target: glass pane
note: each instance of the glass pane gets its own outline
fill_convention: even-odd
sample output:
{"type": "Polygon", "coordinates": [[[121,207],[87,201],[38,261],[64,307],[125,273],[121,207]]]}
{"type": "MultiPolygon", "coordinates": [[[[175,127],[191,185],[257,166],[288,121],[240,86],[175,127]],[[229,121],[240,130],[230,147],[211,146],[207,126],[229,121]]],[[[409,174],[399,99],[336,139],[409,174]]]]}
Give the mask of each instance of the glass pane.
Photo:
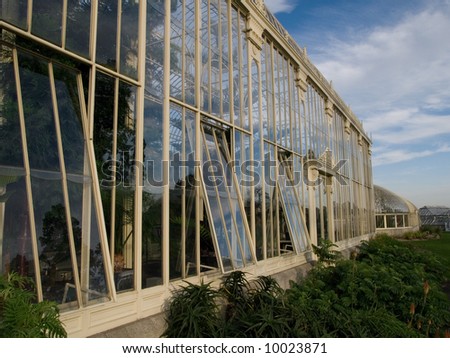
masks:
{"type": "Polygon", "coordinates": [[[96,212],[93,197],[90,203],[91,213],[89,220],[91,224],[90,227],[89,240],[83,240],[82,247],[82,252],[81,265],[83,269],[80,273],[81,275],[81,285],[82,297],[84,305],[89,305],[109,300],[109,291],[106,279],[106,274],[104,264],[104,256],[100,241],[97,212],[96,212]]]}
{"type": "Polygon", "coordinates": [[[183,98],[183,51],[184,47],[183,36],[183,8],[184,2],[180,1],[179,3],[177,0],[176,5],[171,14],[171,37],[170,41],[171,51],[171,64],[170,89],[170,93],[172,97],[182,100],[183,98]]]}
{"type": "Polygon", "coordinates": [[[242,126],[241,99],[241,77],[243,74],[241,70],[241,51],[239,42],[239,22],[238,11],[232,7],[232,20],[231,27],[232,35],[232,48],[233,82],[233,94],[234,116],[234,121],[235,125],[242,126]]]}
{"type": "Polygon", "coordinates": [[[28,56],[19,54],[21,89],[22,87],[23,107],[26,126],[26,131],[29,160],[31,168],[48,171],[59,171],[59,159],[58,155],[56,133],[50,87],[50,81],[48,75],[48,63],[28,56]]]}
{"type": "Polygon", "coordinates": [[[91,8],[91,0],[68,0],[67,5],[67,17],[66,40],[66,48],[85,57],[89,57],[89,46],[90,42],[89,38],[90,34],[91,8]]]}
{"type": "Polygon", "coordinates": [[[249,113],[248,109],[249,105],[248,100],[249,87],[248,60],[248,49],[247,42],[246,21],[243,16],[239,16],[240,31],[241,43],[241,58],[242,74],[241,72],[243,92],[241,96],[243,103],[244,110],[243,113],[243,127],[249,131],[250,120],[249,122],[249,113]]]}
{"type": "Polygon", "coordinates": [[[66,172],[69,174],[83,175],[85,163],[85,159],[84,137],[81,116],[79,101],[79,97],[76,74],[65,68],[54,65],[55,86],[57,99],[61,134],[66,172]]]}
{"type": "MultiPolygon", "coordinates": [[[[236,130],[234,144],[235,142],[234,154],[235,152],[235,170],[241,195],[244,204],[245,216],[250,226],[251,221],[252,193],[254,185],[251,181],[254,179],[252,174],[254,167],[250,160],[250,151],[251,145],[250,136],[244,133],[242,133],[236,130]]],[[[242,231],[242,236],[245,237],[245,231],[242,231]]],[[[251,255],[246,257],[251,259],[251,255]]]]}
{"type": "Polygon", "coordinates": [[[214,224],[215,233],[223,265],[226,270],[228,267],[237,268],[242,267],[251,263],[253,259],[249,244],[250,240],[246,218],[239,204],[238,195],[238,187],[236,189],[233,168],[229,165],[230,161],[228,150],[228,144],[225,138],[223,131],[215,129],[205,124],[202,126],[203,132],[203,144],[204,148],[203,169],[204,182],[211,213],[211,219],[214,224]]]}
{"type": "Polygon", "coordinates": [[[31,243],[31,233],[29,223],[28,201],[26,193],[25,174],[23,163],[22,143],[18,113],[14,71],[11,51],[3,46],[1,55],[4,60],[0,65],[0,93],[3,93],[0,97],[0,215],[0,274],[6,274],[14,271],[23,276],[28,276],[34,278],[34,261],[31,243]]]}
{"type": "Polygon", "coordinates": [[[161,102],[146,100],[144,110],[144,176],[142,220],[142,288],[150,287],[162,284],[162,229],[161,222],[163,185],[162,178],[162,124],[163,120],[162,113],[163,111],[161,102]]]}
{"type": "Polygon", "coordinates": [[[33,0],[32,21],[32,33],[61,46],[62,13],[63,5],[63,0],[33,0]]]}
{"type": "Polygon", "coordinates": [[[203,142],[203,158],[202,162],[203,174],[203,180],[205,184],[205,189],[211,215],[209,221],[214,227],[214,231],[218,246],[218,255],[221,259],[225,271],[229,271],[234,268],[230,251],[231,250],[229,241],[227,228],[231,228],[231,217],[229,212],[223,213],[220,197],[219,186],[217,184],[220,180],[216,184],[216,179],[213,173],[217,170],[220,165],[217,161],[213,162],[209,158],[208,153],[209,155],[208,147],[215,151],[215,145],[214,138],[210,133],[203,142]]]}
{"type": "Polygon", "coordinates": [[[299,205],[299,203],[297,191],[291,179],[291,172],[286,163],[281,162],[279,167],[280,171],[280,175],[277,181],[279,185],[286,222],[288,229],[289,229],[290,239],[297,253],[305,251],[307,247],[307,236],[305,219],[299,205]]]}
{"type": "Polygon", "coordinates": [[[194,105],[196,104],[195,97],[195,86],[196,64],[196,41],[195,18],[195,2],[188,2],[188,4],[186,7],[186,18],[185,49],[185,54],[184,59],[185,63],[184,80],[184,88],[185,92],[184,97],[184,101],[189,104],[194,105]]]}
{"type": "Polygon", "coordinates": [[[195,213],[196,195],[197,186],[195,182],[195,165],[194,161],[195,143],[195,117],[194,113],[188,110],[183,111],[182,107],[172,104],[170,118],[170,156],[171,160],[169,184],[170,188],[170,275],[171,279],[189,276],[197,274],[196,235],[196,217],[195,213]]]}
{"type": "Polygon", "coordinates": [[[395,228],[396,224],[395,215],[387,215],[386,217],[387,223],[387,227],[390,228],[395,228]]]}
{"type": "Polygon", "coordinates": [[[31,239],[31,232],[29,224],[29,215],[24,172],[20,175],[18,171],[13,176],[7,175],[3,169],[0,175],[2,193],[0,196],[0,254],[0,274],[6,274],[12,272],[16,272],[23,276],[35,277],[34,261],[31,239]]]}
{"type": "Polygon", "coordinates": [[[122,0],[122,16],[121,33],[120,64],[120,72],[137,80],[137,66],[138,36],[139,14],[139,0],[122,0]]]}
{"type": "MultiPolygon", "coordinates": [[[[70,255],[69,236],[65,207],[62,191],[62,183],[60,179],[44,179],[32,176],[33,207],[39,248],[39,256],[44,299],[55,301],[59,303],[63,303],[64,292],[67,284],[74,285],[74,278],[72,264],[70,255]]],[[[76,221],[72,220],[72,224],[76,233],[80,232],[80,228],[76,221]]],[[[70,298],[76,300],[76,296],[70,298]]],[[[80,240],[78,236],[75,241],[80,240]]]]}
{"type": "Polygon", "coordinates": [[[115,79],[111,77],[98,72],[96,82],[96,88],[93,138],[98,177],[100,185],[104,216],[108,237],[112,235],[111,231],[112,199],[112,188],[114,184],[114,157],[112,152],[114,137],[114,107],[115,79]]]}
{"type": "Polygon", "coordinates": [[[2,0],[1,9],[1,15],[2,19],[15,25],[25,30],[27,26],[27,6],[28,0],[2,0]]]}
{"type": "Polygon", "coordinates": [[[384,228],[384,215],[377,215],[376,218],[376,228],[384,228]]]}
{"type": "MultiPolygon", "coordinates": [[[[147,0],[146,49],[146,64],[145,93],[151,97],[161,99],[163,95],[163,78],[164,50],[165,46],[164,39],[164,2],[157,0],[147,0]]],[[[173,67],[175,64],[171,64],[173,67]]]]}
{"type": "Polygon", "coordinates": [[[104,0],[98,2],[98,24],[97,39],[96,62],[115,70],[117,66],[116,54],[117,44],[118,14],[118,0],[104,0]]]}
{"type": "Polygon", "coordinates": [[[136,87],[120,82],[118,102],[119,100],[116,144],[117,146],[116,163],[117,167],[116,172],[115,200],[114,207],[115,212],[114,217],[114,252],[115,276],[116,290],[120,291],[134,288],[134,246],[135,242],[134,221],[134,214],[135,172],[135,168],[134,164],[135,154],[135,113],[136,87]]]}
{"type": "Polygon", "coordinates": [[[278,244],[278,198],[276,183],[276,170],[275,151],[274,146],[264,142],[264,183],[266,219],[266,244],[267,256],[268,258],[280,255],[277,248],[278,244]]]}
{"type": "Polygon", "coordinates": [[[220,99],[222,103],[222,118],[228,121],[230,121],[231,110],[230,105],[230,99],[232,96],[230,85],[230,80],[229,78],[231,70],[229,60],[229,33],[228,29],[227,8],[227,3],[222,1],[220,3],[221,6],[220,11],[220,21],[219,30],[221,33],[221,44],[222,48],[220,53],[222,65],[222,74],[219,86],[220,86],[221,90],[221,95],[220,99]]]}
{"type": "Polygon", "coordinates": [[[202,64],[201,81],[201,107],[204,111],[211,112],[211,102],[210,71],[210,54],[211,56],[210,49],[211,34],[209,30],[209,17],[210,13],[209,9],[208,0],[201,0],[201,30],[200,28],[201,35],[201,47],[202,51],[201,60],[202,64]]]}
{"type": "Polygon", "coordinates": [[[14,71],[13,64],[12,53],[10,49],[6,47],[1,47],[1,55],[3,60],[0,64],[0,94],[1,92],[0,101],[0,168],[2,168],[0,172],[6,175],[6,167],[12,167],[23,168],[23,161],[22,144],[18,111],[14,71]]]}
{"type": "Polygon", "coordinates": [[[404,216],[402,215],[396,215],[396,226],[399,228],[406,226],[404,224],[404,219],[403,221],[404,216]]]}

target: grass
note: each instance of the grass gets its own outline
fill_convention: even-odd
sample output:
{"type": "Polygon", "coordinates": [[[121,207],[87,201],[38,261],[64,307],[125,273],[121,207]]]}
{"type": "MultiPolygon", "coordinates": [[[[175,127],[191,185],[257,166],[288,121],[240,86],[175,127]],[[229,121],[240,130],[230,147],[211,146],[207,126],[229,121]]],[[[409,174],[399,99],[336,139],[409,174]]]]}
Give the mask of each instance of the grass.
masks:
{"type": "Polygon", "coordinates": [[[447,266],[447,270],[446,275],[449,280],[450,278],[450,233],[446,232],[440,234],[441,238],[437,239],[418,241],[411,241],[410,245],[429,251],[435,254],[439,258],[441,262],[447,266]]]}

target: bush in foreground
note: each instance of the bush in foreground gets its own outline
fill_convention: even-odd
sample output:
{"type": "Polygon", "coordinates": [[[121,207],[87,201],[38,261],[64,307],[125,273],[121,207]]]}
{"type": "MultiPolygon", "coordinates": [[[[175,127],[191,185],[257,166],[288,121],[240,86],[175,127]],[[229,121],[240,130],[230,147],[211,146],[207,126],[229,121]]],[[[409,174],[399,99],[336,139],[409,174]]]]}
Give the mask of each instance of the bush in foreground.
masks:
{"type": "Polygon", "coordinates": [[[292,283],[288,290],[282,290],[273,278],[262,276],[251,282],[247,281],[245,274],[239,271],[231,273],[224,281],[219,289],[208,288],[212,291],[208,296],[213,302],[205,307],[209,313],[192,315],[189,311],[203,306],[195,302],[195,294],[186,301],[187,289],[196,285],[183,288],[171,301],[171,306],[179,306],[179,297],[183,297],[184,304],[192,308],[177,311],[176,320],[172,310],[169,310],[168,325],[165,335],[169,337],[176,331],[179,337],[192,337],[193,330],[179,330],[190,327],[179,322],[199,319],[196,324],[205,329],[209,336],[222,337],[399,337],[438,337],[448,335],[450,327],[450,301],[440,287],[444,278],[445,267],[432,255],[424,254],[384,235],[360,245],[358,254],[348,261],[337,257],[335,262],[328,260],[325,265],[316,265],[301,282],[292,283]],[[220,311],[219,306],[225,307],[220,311]]]}
{"type": "Polygon", "coordinates": [[[67,337],[67,333],[59,319],[59,309],[55,302],[44,301],[39,303],[35,302],[35,295],[32,290],[33,284],[31,279],[13,273],[0,278],[0,337],[9,338],[60,338],[67,337]]]}

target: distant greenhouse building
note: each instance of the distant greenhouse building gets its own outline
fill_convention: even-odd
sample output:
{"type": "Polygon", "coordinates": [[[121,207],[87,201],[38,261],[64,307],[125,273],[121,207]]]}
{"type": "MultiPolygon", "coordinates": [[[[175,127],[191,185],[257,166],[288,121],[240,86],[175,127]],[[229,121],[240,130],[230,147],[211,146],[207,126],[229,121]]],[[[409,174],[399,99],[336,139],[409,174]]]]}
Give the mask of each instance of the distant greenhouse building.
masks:
{"type": "Polygon", "coordinates": [[[376,218],[376,232],[381,233],[387,233],[391,235],[400,235],[406,232],[415,231],[419,229],[420,222],[417,207],[409,201],[390,191],[380,186],[374,185],[375,208],[376,218]]]}
{"type": "Polygon", "coordinates": [[[419,209],[419,214],[422,226],[429,226],[438,227],[445,231],[450,231],[450,208],[443,206],[425,206],[419,209]]]}

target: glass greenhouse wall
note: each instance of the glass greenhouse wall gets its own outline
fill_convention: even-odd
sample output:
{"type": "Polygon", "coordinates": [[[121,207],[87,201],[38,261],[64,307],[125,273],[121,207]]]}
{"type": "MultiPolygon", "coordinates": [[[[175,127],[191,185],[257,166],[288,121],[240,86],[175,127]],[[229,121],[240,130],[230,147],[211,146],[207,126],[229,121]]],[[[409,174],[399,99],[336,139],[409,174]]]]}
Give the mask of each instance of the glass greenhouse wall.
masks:
{"type": "Polygon", "coordinates": [[[70,336],[86,336],[160,312],[173,284],[183,281],[211,280],[235,269],[258,273],[273,274],[306,263],[313,245],[322,237],[347,248],[374,233],[375,223],[370,141],[362,125],[261,1],[188,0],[3,0],[0,9],[0,273],[18,272],[35,280],[38,300],[58,301],[70,336]]]}

